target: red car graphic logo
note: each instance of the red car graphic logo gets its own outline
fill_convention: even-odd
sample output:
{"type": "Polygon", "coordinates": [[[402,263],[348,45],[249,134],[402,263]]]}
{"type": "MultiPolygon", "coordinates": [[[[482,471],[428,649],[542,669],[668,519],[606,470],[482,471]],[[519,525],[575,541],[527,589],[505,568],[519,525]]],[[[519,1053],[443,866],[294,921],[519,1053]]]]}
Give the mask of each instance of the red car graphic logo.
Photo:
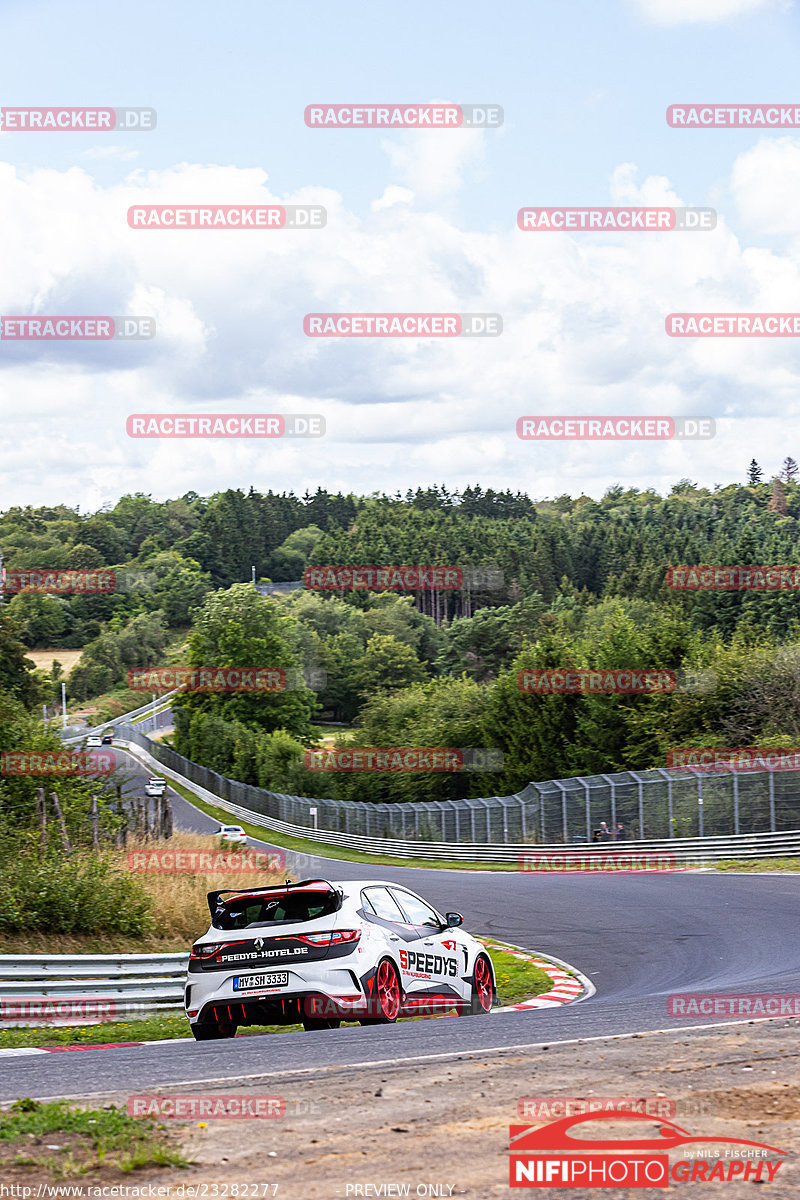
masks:
{"type": "Polygon", "coordinates": [[[750,1140],[727,1137],[695,1136],[671,1122],[626,1110],[614,1110],[601,1113],[580,1114],[560,1119],[545,1126],[510,1125],[510,1149],[516,1153],[563,1151],[582,1154],[596,1150],[668,1151],[687,1144],[702,1143],[721,1143],[757,1147],[775,1154],[786,1154],[783,1150],[750,1140]],[[572,1137],[569,1131],[575,1126],[583,1126],[592,1121],[606,1120],[660,1122],[659,1136],[639,1139],[601,1139],[572,1137]]]}

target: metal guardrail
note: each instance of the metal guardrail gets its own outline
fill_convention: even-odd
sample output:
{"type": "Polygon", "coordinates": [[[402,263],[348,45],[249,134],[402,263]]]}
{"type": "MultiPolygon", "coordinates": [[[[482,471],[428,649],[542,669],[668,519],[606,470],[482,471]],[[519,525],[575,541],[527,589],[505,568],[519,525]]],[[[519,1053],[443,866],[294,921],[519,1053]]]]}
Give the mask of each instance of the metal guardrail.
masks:
{"type": "Polygon", "coordinates": [[[54,1019],[74,1023],[91,1023],[92,1014],[103,1001],[112,1008],[114,1016],[144,1015],[182,1008],[188,961],[187,952],[156,954],[84,955],[0,955],[0,1022],[1,1026],[52,1024],[54,1019]]]}
{"type": "MultiPolygon", "coordinates": [[[[147,704],[97,726],[87,726],[85,732],[74,737],[62,739],[65,746],[84,741],[88,736],[95,736],[107,730],[121,724],[127,724],[131,719],[153,710],[152,699],[147,704]]],[[[157,713],[161,704],[176,694],[181,689],[174,689],[159,697],[156,706],[157,713]]]]}

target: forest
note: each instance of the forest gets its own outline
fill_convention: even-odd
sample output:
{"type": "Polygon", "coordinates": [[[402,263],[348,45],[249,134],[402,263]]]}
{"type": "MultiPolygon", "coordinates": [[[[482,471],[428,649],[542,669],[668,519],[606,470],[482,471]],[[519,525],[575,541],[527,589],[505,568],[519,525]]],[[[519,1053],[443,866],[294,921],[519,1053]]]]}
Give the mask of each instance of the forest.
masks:
{"type": "Polygon", "coordinates": [[[800,489],[795,461],[789,457],[769,482],[753,461],[742,484],[708,489],[680,479],[667,494],[611,486],[600,500],[564,495],[545,500],[473,486],[454,493],[435,486],[393,496],[226,491],[205,498],[192,493],[167,502],[136,494],[93,514],[68,507],[11,509],[0,515],[0,545],[6,570],[114,570],[129,580],[127,587],[97,595],[6,591],[1,609],[0,685],[19,716],[53,702],[64,678],[72,705],[116,696],[119,713],[142,702],[127,686],[132,669],[157,666],[277,668],[293,682],[279,694],[184,693],[175,700],[175,750],[226,775],[278,791],[361,800],[442,799],[516,792],[529,781],[663,765],[670,749],[685,746],[795,745],[800,731],[800,616],[795,591],[686,591],[668,586],[668,570],[681,565],[800,564],[800,489]],[[341,722],[340,744],[352,747],[455,747],[499,750],[493,771],[362,774],[306,770],[303,752],[317,744],[319,722],[341,722]],[[675,690],[651,694],[531,694],[520,687],[520,673],[544,667],[675,671],[681,682],[675,690]],[[450,567],[463,574],[462,587],[403,591],[321,590],[297,585],[311,566],[392,566],[450,567]],[[25,650],[80,649],[80,659],[66,675],[59,667],[34,669],[25,650]]]}

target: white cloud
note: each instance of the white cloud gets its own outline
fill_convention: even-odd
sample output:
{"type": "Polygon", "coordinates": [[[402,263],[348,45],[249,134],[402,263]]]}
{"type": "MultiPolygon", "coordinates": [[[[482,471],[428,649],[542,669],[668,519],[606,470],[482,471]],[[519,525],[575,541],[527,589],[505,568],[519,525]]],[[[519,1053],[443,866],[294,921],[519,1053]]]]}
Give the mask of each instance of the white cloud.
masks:
{"type": "Polygon", "coordinates": [[[676,25],[686,23],[716,23],[758,12],[781,10],[786,11],[793,6],[790,0],[632,0],[636,8],[644,18],[661,25],[676,25]]]}
{"type": "MultiPolygon", "coordinates": [[[[790,311],[800,295],[800,245],[744,250],[723,219],[713,233],[580,234],[465,231],[391,181],[363,219],[345,210],[341,197],[320,187],[276,197],[263,171],[181,164],[162,172],[135,171],[124,183],[102,189],[81,169],[20,174],[0,165],[0,312],[151,314],[157,318],[157,338],[128,344],[41,344],[0,342],[0,505],[65,500],[87,506],[130,489],[161,496],[233,486],[392,491],[435,480],[527,489],[538,496],[583,490],[596,496],[614,479],[664,489],[685,475],[711,482],[740,478],[753,454],[769,473],[776,468],[774,417],[800,417],[800,356],[793,340],[670,339],[663,329],[669,311],[790,311]],[[714,443],[526,443],[515,437],[516,418],[528,414],[708,415],[722,419],[714,443]],[[329,223],[321,232],[130,230],[125,215],[131,203],[249,202],[323,203],[329,223]],[[329,435],[318,441],[129,440],[124,419],[132,412],[321,412],[329,435]],[[303,336],[302,317],[310,311],[499,312],[506,328],[499,338],[317,340],[303,336]]],[[[740,208],[753,222],[791,208],[796,192],[795,143],[782,138],[745,152],[733,167],[731,186],[740,208]]],[[[635,166],[626,162],[610,179],[608,204],[684,205],[666,177],[638,178],[635,166]]]]}

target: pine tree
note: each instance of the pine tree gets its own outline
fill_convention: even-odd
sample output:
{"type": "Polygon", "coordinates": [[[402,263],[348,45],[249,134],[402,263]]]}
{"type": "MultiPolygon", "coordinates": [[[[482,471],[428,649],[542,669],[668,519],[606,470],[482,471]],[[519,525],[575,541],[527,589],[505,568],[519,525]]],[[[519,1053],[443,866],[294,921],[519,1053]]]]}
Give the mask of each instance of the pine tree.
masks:
{"type": "Polygon", "coordinates": [[[788,456],[784,459],[779,476],[780,480],[787,484],[794,482],[799,470],[797,462],[792,457],[788,456]]]}
{"type": "Polygon", "coordinates": [[[754,458],[752,458],[750,464],[748,471],[748,484],[751,486],[755,486],[763,481],[763,473],[760,467],[754,458]]]}

